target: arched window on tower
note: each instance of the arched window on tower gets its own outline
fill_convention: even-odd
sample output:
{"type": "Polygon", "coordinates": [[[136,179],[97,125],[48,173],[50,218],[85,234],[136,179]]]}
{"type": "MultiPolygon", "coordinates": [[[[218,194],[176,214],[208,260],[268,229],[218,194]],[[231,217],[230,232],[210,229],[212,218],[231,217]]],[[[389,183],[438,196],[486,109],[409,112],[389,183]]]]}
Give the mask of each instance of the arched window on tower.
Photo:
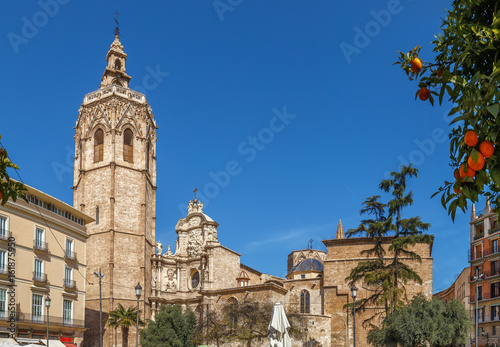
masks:
{"type": "Polygon", "coordinates": [[[307,290],[303,290],[301,293],[300,298],[300,313],[310,313],[310,295],[308,291],[307,290]]]}
{"type": "Polygon", "coordinates": [[[82,140],[79,140],[78,144],[79,152],[78,154],[79,158],[79,167],[80,171],[82,169],[83,159],[83,153],[82,144],[82,140]]]}
{"type": "Polygon", "coordinates": [[[129,162],[133,162],[133,134],[131,130],[127,128],[124,132],[123,141],[123,158],[124,160],[129,162]]]}
{"type": "Polygon", "coordinates": [[[147,142],[146,147],[146,159],[145,157],[146,165],[146,171],[149,171],[149,167],[150,153],[150,146],[149,142],[147,142]]]}
{"type": "Polygon", "coordinates": [[[117,59],[115,60],[115,64],[114,68],[117,70],[120,70],[121,68],[121,63],[119,59],[117,59]]]}
{"type": "Polygon", "coordinates": [[[103,145],[104,135],[103,130],[99,129],[95,132],[94,137],[94,162],[98,162],[103,160],[103,145]]]}

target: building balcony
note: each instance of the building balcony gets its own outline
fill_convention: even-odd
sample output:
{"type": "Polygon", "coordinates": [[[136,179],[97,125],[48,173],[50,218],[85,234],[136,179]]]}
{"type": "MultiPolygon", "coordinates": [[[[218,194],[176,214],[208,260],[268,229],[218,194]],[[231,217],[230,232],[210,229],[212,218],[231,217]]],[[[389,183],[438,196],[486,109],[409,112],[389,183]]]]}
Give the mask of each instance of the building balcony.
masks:
{"type": "Polygon", "coordinates": [[[479,232],[481,233],[476,233],[476,236],[475,234],[473,239],[476,240],[480,239],[484,237],[484,232],[479,232]]]}
{"type": "Polygon", "coordinates": [[[9,231],[5,229],[0,229],[0,240],[5,241],[6,241],[10,238],[8,237],[12,237],[12,233],[9,231]]]}
{"type": "MultiPolygon", "coordinates": [[[[56,316],[49,316],[49,323],[50,325],[70,327],[80,328],[84,328],[85,324],[84,320],[73,319],[71,318],[69,319],[64,317],[56,316]]],[[[47,315],[41,316],[37,316],[30,314],[20,314],[16,316],[16,322],[28,323],[35,324],[40,324],[40,329],[42,326],[46,328],[47,322],[47,315]]],[[[4,316],[0,315],[0,321],[9,320],[10,317],[4,314],[4,316]]]]}
{"type": "Polygon", "coordinates": [[[48,282],[46,274],[43,273],[33,272],[33,281],[36,282],[40,283],[44,283],[44,284],[48,282]]]}
{"type": "Polygon", "coordinates": [[[68,290],[72,290],[76,289],[76,281],[67,279],[64,279],[64,288],[68,290]]]}
{"type": "MultiPolygon", "coordinates": [[[[495,269],[497,270],[494,270],[486,272],[479,274],[479,280],[477,281],[482,281],[488,278],[494,277],[496,276],[500,276],[500,271],[499,269],[495,269]]],[[[471,282],[475,282],[475,275],[470,275],[469,280],[471,282]]]]}
{"type": "MultiPolygon", "coordinates": [[[[479,301],[493,299],[500,298],[500,293],[496,293],[490,294],[492,293],[484,293],[481,295],[479,295],[478,300],[479,301]]],[[[476,303],[475,302],[475,296],[471,294],[469,303],[472,304],[476,303]]]]}
{"type": "Polygon", "coordinates": [[[34,240],[34,242],[33,246],[34,250],[36,250],[44,252],[48,252],[48,245],[46,242],[39,240],[34,240]]]}
{"type": "Polygon", "coordinates": [[[71,260],[72,261],[76,261],[77,257],[77,253],[70,250],[66,250],[64,255],[65,259],[71,260]]]}
{"type": "Polygon", "coordinates": [[[468,251],[468,261],[471,262],[477,260],[483,259],[484,257],[484,251],[476,252],[471,252],[470,248],[468,251]]]}

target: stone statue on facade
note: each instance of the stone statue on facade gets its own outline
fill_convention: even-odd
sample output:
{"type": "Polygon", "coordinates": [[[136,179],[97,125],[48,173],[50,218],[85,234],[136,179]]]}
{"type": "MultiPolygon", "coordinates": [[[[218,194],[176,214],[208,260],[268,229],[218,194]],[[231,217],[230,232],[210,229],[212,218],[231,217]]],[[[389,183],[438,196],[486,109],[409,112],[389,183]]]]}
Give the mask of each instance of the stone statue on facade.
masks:
{"type": "Polygon", "coordinates": [[[165,256],[172,256],[172,251],[171,253],[170,245],[168,245],[167,248],[167,253],[166,251],[165,256]]]}
{"type": "Polygon", "coordinates": [[[156,276],[153,274],[151,282],[151,285],[152,289],[156,289],[156,283],[157,285],[156,276]]]}
{"type": "Polygon", "coordinates": [[[196,212],[195,204],[190,200],[189,202],[188,209],[188,213],[196,212]]]}
{"type": "Polygon", "coordinates": [[[163,246],[159,240],[156,244],[157,252],[158,256],[161,256],[162,252],[163,246]]]}

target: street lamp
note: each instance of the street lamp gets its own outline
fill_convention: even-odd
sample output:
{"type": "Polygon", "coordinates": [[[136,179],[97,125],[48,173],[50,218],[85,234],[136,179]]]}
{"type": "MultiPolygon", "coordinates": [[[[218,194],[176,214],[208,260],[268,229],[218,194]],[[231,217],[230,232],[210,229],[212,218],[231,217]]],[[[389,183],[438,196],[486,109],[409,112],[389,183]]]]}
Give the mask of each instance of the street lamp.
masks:
{"type": "Polygon", "coordinates": [[[476,267],[475,272],[476,272],[476,276],[474,276],[475,284],[476,282],[475,297],[475,304],[476,308],[475,321],[475,343],[476,347],[478,347],[478,283],[479,279],[483,277],[483,274],[479,275],[479,267],[476,267]]]}
{"type": "Polygon", "coordinates": [[[355,324],[355,312],[356,314],[355,302],[357,294],[357,289],[354,285],[352,288],[351,286],[351,290],[353,301],[353,347],[356,347],[356,343],[355,324]]]}
{"type": "Polygon", "coordinates": [[[51,300],[49,296],[50,295],[47,295],[45,300],[45,304],[47,313],[47,346],[49,346],[49,311],[51,300]]]}
{"type": "Polygon", "coordinates": [[[139,327],[139,300],[141,296],[142,287],[141,286],[139,282],[135,288],[137,300],[137,304],[136,327],[136,347],[138,347],[138,343],[139,327]]]}
{"type": "Polygon", "coordinates": [[[99,267],[99,273],[95,272],[94,273],[99,279],[99,292],[100,312],[100,324],[99,322],[100,328],[100,342],[99,346],[102,347],[103,343],[103,339],[102,322],[102,287],[101,282],[102,278],[104,275],[105,274],[101,273],[101,269],[99,267]]]}

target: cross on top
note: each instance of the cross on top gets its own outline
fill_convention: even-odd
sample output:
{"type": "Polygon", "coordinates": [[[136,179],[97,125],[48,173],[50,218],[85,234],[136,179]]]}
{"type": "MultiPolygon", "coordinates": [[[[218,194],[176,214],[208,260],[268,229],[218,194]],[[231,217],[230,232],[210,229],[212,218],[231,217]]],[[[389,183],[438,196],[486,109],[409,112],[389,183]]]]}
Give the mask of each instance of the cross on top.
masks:
{"type": "Polygon", "coordinates": [[[194,193],[194,199],[196,202],[197,199],[196,194],[198,190],[196,187],[193,191],[194,193]]]}
{"type": "Polygon", "coordinates": [[[311,238],[308,242],[308,248],[311,249],[312,249],[313,238],[312,240],[311,238]]]}
{"type": "Polygon", "coordinates": [[[119,36],[120,35],[119,28],[118,17],[119,15],[118,8],[116,12],[115,11],[116,16],[115,20],[114,18],[116,24],[115,31],[114,29],[115,36],[119,36]]]}

